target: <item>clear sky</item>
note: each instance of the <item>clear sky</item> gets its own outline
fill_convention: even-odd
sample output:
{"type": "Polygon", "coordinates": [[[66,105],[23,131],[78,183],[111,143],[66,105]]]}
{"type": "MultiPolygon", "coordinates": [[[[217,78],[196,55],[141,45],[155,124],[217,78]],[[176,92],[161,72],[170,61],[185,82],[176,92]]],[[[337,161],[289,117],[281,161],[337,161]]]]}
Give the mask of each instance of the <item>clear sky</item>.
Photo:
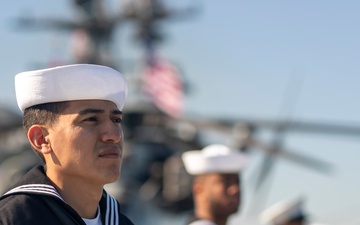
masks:
{"type": "MultiPolygon", "coordinates": [[[[344,122],[360,126],[360,108],[358,103],[360,78],[360,30],[358,26],[360,19],[360,2],[353,0],[315,0],[229,1],[183,1],[166,1],[177,7],[189,5],[193,2],[199,3],[202,9],[199,15],[190,20],[163,23],[164,32],[168,35],[167,39],[161,46],[162,54],[180,65],[192,91],[185,98],[186,113],[215,117],[278,119],[290,115],[292,120],[344,122]],[[285,88],[290,84],[300,90],[294,95],[285,88]],[[297,86],[290,82],[294,77],[299,78],[297,86]],[[287,96],[291,102],[284,108],[283,103],[287,96]]],[[[306,198],[306,208],[315,220],[329,224],[360,224],[360,194],[360,137],[349,137],[337,135],[287,133],[284,145],[289,149],[328,161],[336,166],[336,172],[331,176],[323,175],[279,159],[273,175],[272,183],[265,206],[302,193],[306,198]]],[[[31,14],[38,17],[73,18],[73,12],[69,1],[56,1],[35,0],[31,1],[3,1],[0,11],[0,41],[1,45],[0,58],[1,65],[0,82],[0,103],[16,110],[13,82],[14,75],[19,72],[45,65],[49,58],[56,57],[70,59],[70,42],[68,33],[39,31],[23,31],[15,29],[11,24],[21,14],[31,14]]],[[[140,53],[139,47],[131,40],[133,30],[129,25],[118,29],[115,36],[114,51],[116,58],[136,58],[140,53]]],[[[245,182],[251,179],[255,167],[261,156],[259,152],[255,151],[250,156],[253,160],[245,174],[245,182]]],[[[240,214],[231,219],[230,225],[236,224],[244,219],[240,214]]],[[[251,200],[248,193],[252,190],[246,189],[245,208],[251,200]]],[[[268,134],[259,134],[265,140],[270,139],[268,134]]]]}

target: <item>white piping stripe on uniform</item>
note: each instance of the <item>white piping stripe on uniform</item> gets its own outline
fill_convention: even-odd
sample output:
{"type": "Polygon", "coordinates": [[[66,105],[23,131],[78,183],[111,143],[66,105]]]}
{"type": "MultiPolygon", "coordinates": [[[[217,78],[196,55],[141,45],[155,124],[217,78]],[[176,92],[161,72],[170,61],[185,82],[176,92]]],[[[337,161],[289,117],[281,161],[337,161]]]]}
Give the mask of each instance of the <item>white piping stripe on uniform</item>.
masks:
{"type": "Polygon", "coordinates": [[[40,184],[26,184],[28,185],[23,185],[13,188],[12,190],[22,189],[31,188],[38,188],[49,189],[55,191],[56,191],[54,187],[50,185],[40,184]]]}
{"type": "Polygon", "coordinates": [[[113,225],[114,221],[114,208],[113,199],[110,195],[111,203],[111,214],[110,221],[111,221],[109,225],[113,225]]]}
{"type": "Polygon", "coordinates": [[[14,188],[11,190],[26,189],[37,189],[35,188],[42,189],[47,189],[52,191],[57,192],[55,188],[54,187],[50,185],[36,184],[29,184],[27,185],[22,185],[14,188]]]}
{"type": "Polygon", "coordinates": [[[39,187],[40,186],[34,187],[24,187],[20,186],[22,187],[18,187],[11,190],[8,192],[12,192],[22,190],[33,190],[46,191],[50,192],[57,193],[55,190],[50,188],[41,186],[39,187]]]}
{"type": "Polygon", "coordinates": [[[115,225],[119,224],[119,216],[118,207],[116,199],[111,196],[108,193],[107,196],[107,210],[105,218],[105,225],[115,225]]]}
{"type": "Polygon", "coordinates": [[[107,207],[105,221],[105,225],[108,225],[109,224],[109,220],[110,206],[110,198],[108,194],[107,195],[107,207]]]}
{"type": "Polygon", "coordinates": [[[115,209],[115,225],[119,224],[119,215],[117,202],[115,198],[113,198],[114,205],[115,209]]]}
{"type": "Polygon", "coordinates": [[[49,192],[34,190],[18,190],[20,191],[16,191],[8,193],[6,194],[19,193],[38,193],[51,195],[56,197],[62,200],[59,196],[53,193],[49,192]]]}
{"type": "Polygon", "coordinates": [[[13,189],[12,189],[4,194],[5,195],[16,193],[22,193],[26,192],[31,193],[35,193],[48,194],[56,197],[62,200],[63,200],[62,198],[53,186],[49,185],[33,184],[28,184],[30,185],[25,185],[19,186],[13,189]]]}

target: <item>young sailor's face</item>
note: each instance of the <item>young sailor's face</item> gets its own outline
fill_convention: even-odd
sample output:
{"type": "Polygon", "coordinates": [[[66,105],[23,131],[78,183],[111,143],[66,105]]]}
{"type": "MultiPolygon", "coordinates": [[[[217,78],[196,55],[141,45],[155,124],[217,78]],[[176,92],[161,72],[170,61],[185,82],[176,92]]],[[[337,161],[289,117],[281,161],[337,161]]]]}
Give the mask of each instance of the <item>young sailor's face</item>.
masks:
{"type": "Polygon", "coordinates": [[[52,168],[65,179],[80,179],[92,182],[95,184],[104,184],[116,181],[120,175],[120,170],[123,148],[123,132],[121,127],[122,113],[117,108],[115,104],[109,101],[97,100],[86,100],[82,101],[70,101],[66,110],[59,115],[58,119],[52,124],[48,130],[49,134],[48,137],[52,151],[51,155],[47,160],[48,168],[52,168]]]}

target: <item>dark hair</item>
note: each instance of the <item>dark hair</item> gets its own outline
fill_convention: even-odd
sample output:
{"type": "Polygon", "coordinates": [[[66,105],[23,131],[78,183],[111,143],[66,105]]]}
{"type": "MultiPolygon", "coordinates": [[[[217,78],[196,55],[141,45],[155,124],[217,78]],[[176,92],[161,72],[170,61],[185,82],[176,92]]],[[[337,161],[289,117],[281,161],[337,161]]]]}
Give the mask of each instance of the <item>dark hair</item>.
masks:
{"type": "MultiPolygon", "coordinates": [[[[57,119],[59,114],[65,110],[68,106],[68,102],[64,101],[65,102],[58,102],[39,104],[25,109],[23,117],[23,126],[25,130],[26,134],[28,132],[31,126],[36,124],[41,125],[50,124],[54,123],[57,119]]],[[[42,154],[34,149],[33,149],[37,156],[38,155],[41,159],[45,164],[45,160],[42,154]]]]}

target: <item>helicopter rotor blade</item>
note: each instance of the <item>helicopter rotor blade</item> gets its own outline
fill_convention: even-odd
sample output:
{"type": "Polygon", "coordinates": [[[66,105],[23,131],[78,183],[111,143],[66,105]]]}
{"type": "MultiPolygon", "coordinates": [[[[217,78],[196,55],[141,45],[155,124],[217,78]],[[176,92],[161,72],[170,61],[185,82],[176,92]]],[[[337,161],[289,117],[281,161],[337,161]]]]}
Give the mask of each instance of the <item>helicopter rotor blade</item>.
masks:
{"type": "Polygon", "coordinates": [[[333,121],[310,121],[312,120],[304,121],[305,120],[300,121],[292,120],[260,119],[234,118],[235,119],[214,118],[210,118],[205,120],[200,118],[196,118],[190,119],[185,118],[182,120],[187,120],[192,123],[196,125],[205,129],[211,129],[218,130],[221,132],[227,132],[231,130],[234,125],[241,124],[250,128],[257,130],[257,129],[268,130],[276,131],[281,130],[285,132],[292,132],[313,133],[333,135],[339,135],[359,137],[360,135],[360,124],[353,123],[349,122],[333,121]]]}
{"type": "Polygon", "coordinates": [[[249,138],[249,145],[253,147],[258,150],[265,152],[266,154],[285,159],[297,164],[322,173],[329,174],[333,172],[335,167],[331,164],[322,160],[302,154],[282,148],[277,148],[277,146],[273,146],[251,138],[250,140],[249,138]]]}

